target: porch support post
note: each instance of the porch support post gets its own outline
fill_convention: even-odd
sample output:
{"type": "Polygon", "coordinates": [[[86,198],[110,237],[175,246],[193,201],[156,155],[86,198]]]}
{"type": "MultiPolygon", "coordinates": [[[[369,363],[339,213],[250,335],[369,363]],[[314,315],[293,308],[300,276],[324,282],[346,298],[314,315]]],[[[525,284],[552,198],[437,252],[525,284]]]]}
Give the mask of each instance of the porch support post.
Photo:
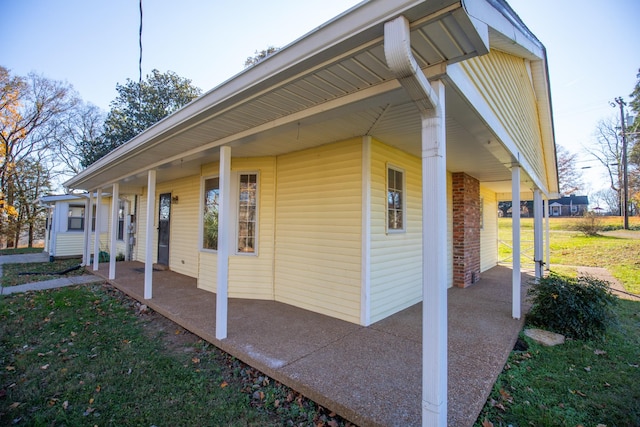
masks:
{"type": "Polygon", "coordinates": [[[216,320],[215,333],[216,339],[221,340],[227,338],[228,302],[228,266],[230,239],[230,200],[231,148],[223,145],[220,149],[219,178],[219,200],[218,223],[217,275],[216,306],[216,320]]]}
{"type": "Polygon", "coordinates": [[[90,214],[91,210],[92,198],[90,194],[85,200],[85,208],[83,230],[83,242],[82,265],[84,266],[88,265],[89,261],[90,252],[89,248],[90,240],[90,232],[91,218],[90,214]]]}
{"type": "Polygon", "coordinates": [[[544,259],[543,261],[543,207],[541,191],[537,187],[534,191],[534,254],[535,272],[536,282],[543,276],[544,259]]]}
{"type": "Polygon", "coordinates": [[[445,88],[441,81],[432,82],[432,86],[438,97],[439,104],[433,115],[429,116],[422,114],[422,228],[423,278],[423,296],[422,355],[423,361],[422,396],[422,426],[447,426],[447,260],[446,251],[442,249],[447,247],[446,148],[445,105],[445,88]]]}
{"type": "Polygon", "coordinates": [[[99,268],[100,238],[102,215],[101,216],[102,197],[102,189],[97,189],[96,196],[96,216],[94,236],[94,250],[93,271],[97,271],[99,268]]]}
{"type": "Polygon", "coordinates": [[[117,249],[116,251],[117,239],[118,225],[119,187],[119,183],[114,183],[112,187],[111,221],[110,234],[110,244],[109,279],[111,280],[115,279],[116,271],[116,261],[117,249]]]}
{"type": "Polygon", "coordinates": [[[544,203],[545,227],[545,260],[546,258],[545,266],[545,270],[548,271],[550,270],[550,231],[549,208],[549,200],[545,198],[544,203]]]}
{"type": "Polygon", "coordinates": [[[145,238],[145,262],[144,285],[144,299],[152,299],[152,283],[153,261],[153,245],[154,229],[155,207],[156,179],[156,170],[148,170],[147,195],[146,217],[145,238]]]}
{"type": "Polygon", "coordinates": [[[513,248],[512,285],[512,317],[519,320],[521,316],[521,267],[520,257],[521,253],[520,232],[520,167],[517,165],[513,165],[512,170],[512,244],[513,248]]]}
{"type": "Polygon", "coordinates": [[[412,52],[409,22],[403,15],[385,23],[384,34],[384,50],[387,64],[399,81],[420,112],[422,128],[422,244],[423,270],[422,377],[422,427],[447,426],[447,280],[446,251],[442,249],[447,247],[446,180],[445,86],[441,81],[429,82],[418,66],[412,52]]]}

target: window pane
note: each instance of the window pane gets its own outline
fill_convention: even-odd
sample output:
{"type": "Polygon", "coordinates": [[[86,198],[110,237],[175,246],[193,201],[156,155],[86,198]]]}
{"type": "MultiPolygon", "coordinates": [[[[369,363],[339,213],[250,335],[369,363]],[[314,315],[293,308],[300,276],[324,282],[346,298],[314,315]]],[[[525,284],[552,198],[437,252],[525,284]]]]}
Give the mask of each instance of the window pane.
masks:
{"type": "Polygon", "coordinates": [[[251,253],[255,252],[255,248],[257,212],[257,174],[240,174],[238,217],[238,243],[237,252],[247,252],[251,253]]]}
{"type": "Polygon", "coordinates": [[[219,179],[217,178],[205,179],[204,205],[203,220],[203,248],[217,250],[218,246],[218,221],[219,199],[219,179]]]}
{"type": "Polygon", "coordinates": [[[404,186],[403,172],[389,167],[387,171],[388,178],[387,201],[387,210],[388,222],[387,226],[389,230],[402,230],[404,227],[404,209],[403,200],[404,186]]]}

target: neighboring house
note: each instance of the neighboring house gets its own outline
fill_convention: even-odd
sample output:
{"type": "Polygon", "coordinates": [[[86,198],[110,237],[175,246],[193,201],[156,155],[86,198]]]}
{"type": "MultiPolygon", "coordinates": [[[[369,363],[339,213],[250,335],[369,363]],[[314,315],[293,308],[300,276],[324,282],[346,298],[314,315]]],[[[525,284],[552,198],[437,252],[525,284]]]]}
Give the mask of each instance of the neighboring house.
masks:
{"type": "MultiPolygon", "coordinates": [[[[425,417],[446,415],[446,372],[447,286],[471,286],[485,270],[497,265],[497,202],[534,196],[537,203],[558,193],[557,172],[545,49],[503,0],[434,1],[388,0],[360,4],[213,89],[113,151],[64,184],[68,189],[111,192],[116,200],[127,197],[137,218],[132,258],[145,263],[145,298],[153,298],[152,264],[158,262],[179,273],[196,278],[199,287],[217,293],[216,338],[226,339],[227,297],[276,300],[361,325],[369,325],[423,300],[425,325],[425,384],[437,396],[424,402],[425,417]]],[[[513,317],[520,318],[519,291],[514,292],[513,317]]],[[[519,289],[519,264],[515,264],[514,289],[519,289]]],[[[109,277],[116,278],[116,263],[111,263],[109,277]]],[[[116,240],[114,227],[109,242],[116,240]]]]}
{"type": "Polygon", "coordinates": [[[553,199],[549,200],[549,216],[581,216],[588,211],[588,204],[589,206],[588,196],[579,196],[572,195],[568,196],[564,196],[558,199],[553,199]]]}
{"type": "MultiPolygon", "coordinates": [[[[44,251],[54,258],[79,257],[83,255],[86,221],[88,217],[87,210],[88,194],[66,194],[62,195],[50,195],[40,198],[40,203],[47,206],[48,210],[47,215],[44,245],[44,251]]],[[[130,218],[128,214],[131,203],[123,197],[118,204],[118,221],[116,254],[125,257],[130,253],[128,242],[128,231],[130,227],[130,218]]],[[[106,196],[101,202],[101,217],[105,219],[99,226],[100,231],[99,250],[109,252],[108,239],[108,232],[110,225],[109,209],[111,202],[110,197],[106,196]]],[[[96,219],[96,205],[92,204],[91,236],[95,234],[96,219]]]]}

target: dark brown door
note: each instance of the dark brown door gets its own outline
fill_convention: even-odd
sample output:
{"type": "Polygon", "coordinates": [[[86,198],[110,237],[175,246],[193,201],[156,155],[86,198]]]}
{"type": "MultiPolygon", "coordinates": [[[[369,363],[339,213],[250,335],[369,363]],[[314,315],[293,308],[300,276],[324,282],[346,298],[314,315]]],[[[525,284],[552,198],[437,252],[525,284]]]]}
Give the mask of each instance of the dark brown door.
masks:
{"type": "Polygon", "coordinates": [[[165,193],[160,195],[159,200],[159,210],[158,233],[158,264],[169,266],[169,253],[170,231],[171,196],[171,193],[165,193]]]}

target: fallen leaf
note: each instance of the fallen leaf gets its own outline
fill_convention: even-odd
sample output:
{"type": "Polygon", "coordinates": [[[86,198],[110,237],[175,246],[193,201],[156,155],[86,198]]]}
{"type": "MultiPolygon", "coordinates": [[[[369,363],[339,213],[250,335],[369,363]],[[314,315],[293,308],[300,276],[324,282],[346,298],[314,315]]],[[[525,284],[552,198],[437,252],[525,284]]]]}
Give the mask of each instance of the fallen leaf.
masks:
{"type": "Polygon", "coordinates": [[[482,427],[492,427],[495,425],[491,422],[490,422],[486,417],[482,423],[482,427]]]}
{"type": "Polygon", "coordinates": [[[89,400],[89,404],[93,404],[94,400],[94,398],[90,398],[89,400]]]}
{"type": "Polygon", "coordinates": [[[594,349],[594,354],[597,355],[603,355],[607,354],[607,352],[603,350],[597,349],[595,351],[594,349]]]}
{"type": "Polygon", "coordinates": [[[513,399],[511,395],[503,389],[500,389],[499,392],[502,398],[506,401],[512,403],[513,401],[513,399]]]}
{"type": "Polygon", "coordinates": [[[14,409],[19,407],[21,404],[21,402],[16,402],[12,403],[9,407],[10,409],[14,409]]]}
{"type": "Polygon", "coordinates": [[[71,333],[72,338],[73,337],[77,336],[77,333],[73,331],[71,333]]]}
{"type": "Polygon", "coordinates": [[[578,390],[576,390],[575,393],[580,396],[582,397],[586,397],[588,396],[584,393],[578,390]]]}
{"type": "Polygon", "coordinates": [[[37,353],[37,356],[41,357],[45,356],[45,353],[39,353],[41,352],[37,353]]]}
{"type": "Polygon", "coordinates": [[[68,409],[69,403],[68,401],[64,401],[62,405],[63,409],[64,410],[66,411],[68,409]]]}
{"type": "Polygon", "coordinates": [[[50,364],[46,364],[42,366],[39,368],[42,370],[47,370],[49,368],[50,364]]]}
{"type": "Polygon", "coordinates": [[[98,385],[95,390],[96,392],[100,392],[101,391],[101,387],[102,386],[98,385]]]}
{"type": "Polygon", "coordinates": [[[223,381],[220,385],[221,388],[224,388],[228,386],[228,383],[225,381],[223,381]]]}
{"type": "Polygon", "coordinates": [[[83,414],[85,416],[87,416],[95,411],[95,409],[90,407],[89,406],[83,414]]]}
{"type": "Polygon", "coordinates": [[[329,421],[328,424],[329,427],[338,427],[338,422],[337,424],[336,420],[333,419],[329,421]]]}
{"type": "Polygon", "coordinates": [[[607,382],[605,382],[604,385],[604,387],[611,387],[611,385],[607,382]]]}
{"type": "Polygon", "coordinates": [[[192,360],[193,363],[196,364],[200,363],[200,359],[197,357],[193,357],[192,360]]]}
{"type": "Polygon", "coordinates": [[[7,366],[6,369],[8,371],[15,371],[16,368],[13,366],[7,366]]]}
{"type": "Polygon", "coordinates": [[[591,367],[589,366],[588,366],[583,369],[587,372],[590,372],[591,371],[591,367]]]}

